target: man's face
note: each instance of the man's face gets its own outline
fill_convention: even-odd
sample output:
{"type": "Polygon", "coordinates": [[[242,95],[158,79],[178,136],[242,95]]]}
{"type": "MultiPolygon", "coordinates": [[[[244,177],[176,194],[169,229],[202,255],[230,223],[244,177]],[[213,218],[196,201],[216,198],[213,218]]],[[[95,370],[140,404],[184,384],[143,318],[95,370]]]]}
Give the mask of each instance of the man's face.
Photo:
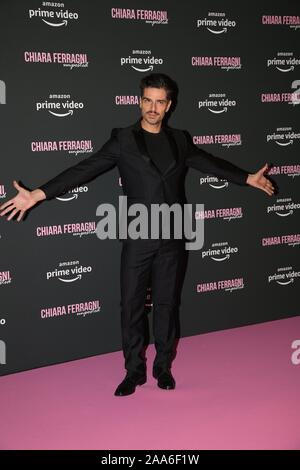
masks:
{"type": "Polygon", "coordinates": [[[163,119],[166,113],[169,109],[171,105],[171,100],[168,100],[166,90],[163,88],[159,88],[149,87],[144,89],[144,93],[140,100],[140,106],[142,118],[150,125],[156,125],[160,123],[163,119]]]}

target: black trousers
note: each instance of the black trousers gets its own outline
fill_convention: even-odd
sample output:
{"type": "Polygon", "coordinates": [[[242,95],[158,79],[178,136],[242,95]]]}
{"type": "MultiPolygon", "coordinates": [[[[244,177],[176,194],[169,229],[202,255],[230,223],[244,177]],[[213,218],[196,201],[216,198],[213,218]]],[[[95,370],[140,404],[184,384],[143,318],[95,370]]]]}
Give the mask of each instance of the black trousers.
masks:
{"type": "Polygon", "coordinates": [[[156,355],[153,366],[153,372],[158,373],[162,370],[170,368],[174,352],[174,347],[176,339],[176,318],[178,319],[179,302],[187,257],[184,240],[140,239],[134,240],[128,239],[123,242],[121,257],[121,269],[120,273],[121,289],[121,318],[122,344],[125,361],[125,367],[129,374],[142,374],[146,372],[145,352],[146,328],[146,316],[145,305],[148,285],[152,287],[153,315],[153,332],[156,355]]]}

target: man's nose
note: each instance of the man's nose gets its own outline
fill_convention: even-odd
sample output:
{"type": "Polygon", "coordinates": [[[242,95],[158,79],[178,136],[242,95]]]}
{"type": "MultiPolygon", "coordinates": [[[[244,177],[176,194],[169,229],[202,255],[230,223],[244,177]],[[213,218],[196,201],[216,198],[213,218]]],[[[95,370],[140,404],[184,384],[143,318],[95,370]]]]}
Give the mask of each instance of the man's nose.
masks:
{"type": "Polygon", "coordinates": [[[156,111],[156,102],[152,102],[151,105],[151,111],[156,111]]]}

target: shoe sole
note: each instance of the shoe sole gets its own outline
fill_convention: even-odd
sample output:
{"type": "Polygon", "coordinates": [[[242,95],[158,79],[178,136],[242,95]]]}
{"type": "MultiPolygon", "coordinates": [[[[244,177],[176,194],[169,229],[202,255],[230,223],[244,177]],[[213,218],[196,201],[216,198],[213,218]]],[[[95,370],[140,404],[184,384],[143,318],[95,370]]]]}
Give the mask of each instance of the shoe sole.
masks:
{"type": "MultiPolygon", "coordinates": [[[[129,393],[125,394],[114,393],[115,396],[128,396],[134,393],[135,393],[135,388],[137,387],[135,387],[133,391],[129,393]]],[[[137,382],[136,386],[141,386],[142,385],[146,383],[147,381],[146,377],[145,379],[140,380],[142,381],[137,382]]]]}
{"type": "Polygon", "coordinates": [[[162,386],[158,384],[157,384],[160,389],[169,390],[173,390],[175,389],[175,385],[173,386],[168,386],[164,387],[166,386],[162,386]]]}
{"type": "Polygon", "coordinates": [[[146,377],[145,379],[144,379],[140,382],[136,384],[140,386],[146,383],[147,381],[146,377]]]}

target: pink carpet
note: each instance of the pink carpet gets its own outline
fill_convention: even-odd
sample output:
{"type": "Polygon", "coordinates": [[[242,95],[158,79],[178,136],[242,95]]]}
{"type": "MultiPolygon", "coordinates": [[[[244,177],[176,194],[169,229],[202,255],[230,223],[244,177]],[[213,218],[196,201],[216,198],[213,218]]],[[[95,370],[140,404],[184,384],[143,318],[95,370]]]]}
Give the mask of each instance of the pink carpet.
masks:
{"type": "MultiPolygon", "coordinates": [[[[123,377],[123,359],[120,352],[108,354],[20,373],[0,378],[0,410],[1,422],[0,449],[11,449],[193,449],[300,449],[300,365],[293,365],[291,343],[300,338],[300,317],[276,321],[181,339],[179,345],[177,358],[172,369],[178,385],[175,391],[160,390],[152,377],[132,395],[127,397],[115,397],[112,392],[123,377]]],[[[148,348],[149,371],[153,358],[153,347],[148,348]]]]}

